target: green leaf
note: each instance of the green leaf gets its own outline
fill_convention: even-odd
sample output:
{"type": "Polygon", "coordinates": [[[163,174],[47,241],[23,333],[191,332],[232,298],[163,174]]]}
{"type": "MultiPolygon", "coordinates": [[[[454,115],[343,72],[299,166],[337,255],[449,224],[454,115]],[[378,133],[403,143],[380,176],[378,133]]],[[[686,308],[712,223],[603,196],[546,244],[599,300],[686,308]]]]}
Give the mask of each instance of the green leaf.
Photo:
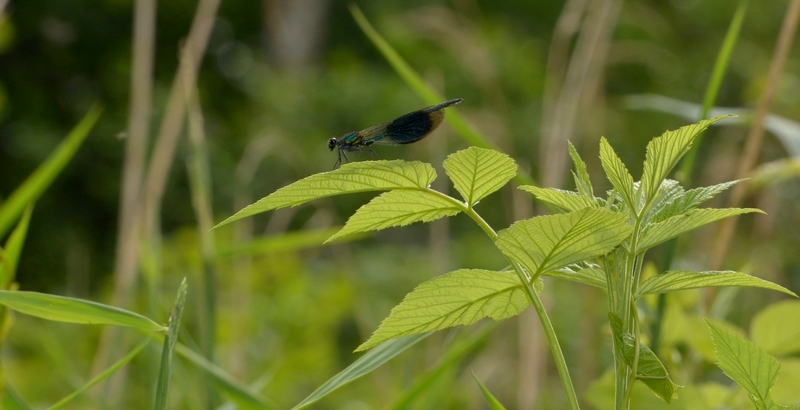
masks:
{"type": "Polygon", "coordinates": [[[740,180],[723,183],[707,187],[698,188],[686,191],[681,188],[673,195],[667,196],[661,201],[663,205],[658,208],[649,222],[655,223],[663,221],[671,217],[683,214],[695,208],[704,202],[712,198],[717,194],[740,182],[740,180]]]}
{"type": "Polygon", "coordinates": [[[638,211],[635,206],[634,195],[634,180],[627,168],[605,138],[601,136],[600,145],[600,154],[601,164],[607,177],[617,192],[632,211],[638,211]]]}
{"type": "Polygon", "coordinates": [[[4,249],[0,249],[0,251],[4,251],[3,260],[4,263],[0,264],[0,289],[8,288],[8,285],[14,281],[19,259],[26,238],[33,207],[31,203],[25,210],[17,224],[9,236],[4,249]]]}
{"type": "Polygon", "coordinates": [[[87,113],[83,118],[70,132],[67,136],[50,155],[18,188],[11,193],[7,200],[0,204],[0,239],[4,236],[19,216],[29,204],[35,202],[50,185],[72,158],[95,124],[103,110],[96,104],[87,113]]]}
{"type": "Polygon", "coordinates": [[[668,271],[662,274],[651,277],[642,283],[636,293],[636,298],[646,295],[706,287],[738,286],[745,287],[755,287],[776,290],[797,297],[793,292],[779,285],[744,273],[732,271],[668,271]]]}
{"type": "Polygon", "coordinates": [[[181,318],[186,299],[187,289],[187,282],[185,276],[179,287],[176,299],[169,316],[169,325],[167,335],[163,342],[163,346],[159,371],[154,409],[157,410],[165,410],[167,406],[173,355],[180,328],[181,318]]]}
{"type": "Polygon", "coordinates": [[[647,146],[641,183],[641,188],[644,194],[645,202],[649,202],[655,195],[661,183],[680,159],[690,148],[695,137],[713,123],[720,121],[729,116],[721,116],[710,119],[703,120],[695,124],[685,126],[673,131],[668,131],[650,141],[647,146]]]}
{"type": "Polygon", "coordinates": [[[428,337],[431,333],[423,333],[399,338],[387,341],[372,349],[339,373],[327,381],[302,401],[292,408],[292,410],[297,410],[305,408],[318,401],[329,394],[343,386],[369,373],[382,365],[386,362],[409,348],[418,342],[428,337]]]}
{"type": "Polygon", "coordinates": [[[141,352],[149,343],[151,339],[147,338],[138,346],[129,352],[129,353],[93,378],[88,382],[53,405],[48,408],[48,410],[56,410],[62,408],[72,400],[95,385],[111,376],[118,370],[129,362],[141,352]]]}
{"type": "Polygon", "coordinates": [[[562,279],[568,280],[596,287],[606,290],[607,284],[605,272],[598,265],[584,262],[569,265],[565,267],[543,273],[543,276],[547,276],[562,279]]]}
{"type": "Polygon", "coordinates": [[[247,410],[261,410],[265,409],[278,410],[277,406],[261,397],[259,395],[237,381],[229,374],[214,364],[210,362],[204,357],[181,344],[177,342],[175,352],[179,355],[195,365],[199,369],[203,371],[208,380],[211,381],[215,388],[236,404],[239,408],[247,410]]]}
{"type": "MultiPolygon", "coordinates": [[[[321,247],[323,242],[341,229],[341,227],[297,231],[293,231],[261,237],[248,241],[236,243],[229,243],[218,246],[217,257],[223,258],[258,255],[295,251],[303,249],[321,247]]],[[[347,239],[361,237],[358,235],[354,235],[347,239]]]]}
{"type": "Polygon", "coordinates": [[[390,314],[368,340],[356,349],[356,351],[366,350],[388,339],[438,330],[459,325],[468,325],[486,317],[501,320],[518,314],[528,307],[529,303],[526,293],[515,272],[511,271],[492,271],[472,269],[464,269],[455,271],[424,282],[407,295],[401,303],[393,308],[390,314]]]}
{"type": "Polygon", "coordinates": [[[53,321],[82,324],[99,324],[138,328],[150,332],[162,332],[166,329],[157,323],[139,314],[99,303],[72,298],[33,292],[0,290],[0,304],[4,305],[21,313],[53,321]]]}
{"type": "Polygon", "coordinates": [[[679,235],[699,227],[731,216],[754,212],[763,213],[761,210],[750,208],[726,208],[722,209],[706,208],[695,209],[684,214],[669,218],[662,222],[648,224],[643,231],[643,235],[638,244],[636,254],[679,235]]]}
{"type": "Polygon", "coordinates": [[[569,153],[575,167],[573,174],[577,191],[583,197],[593,200],[594,196],[593,190],[590,178],[588,173],[586,164],[581,158],[572,143],[568,141],[568,145],[569,153]]]}
{"type": "Polygon", "coordinates": [[[800,319],[800,301],[788,300],[769,305],[758,313],[753,319],[751,323],[750,333],[754,343],[755,343],[769,353],[781,355],[795,354],[800,352],[800,319]]]}
{"type": "Polygon", "coordinates": [[[596,201],[576,192],[563,190],[554,188],[541,188],[528,185],[518,187],[522,190],[533,194],[540,200],[554,205],[566,211],[574,211],[586,208],[597,207],[596,201]]]}
{"type": "MultiPolygon", "coordinates": [[[[654,353],[645,345],[639,343],[639,354],[637,364],[636,375],[637,379],[643,382],[653,393],[666,402],[670,403],[677,391],[681,387],[672,382],[666,369],[654,353]]],[[[615,346],[621,349],[622,355],[629,367],[632,367],[635,359],[635,338],[629,333],[623,331],[622,322],[620,318],[613,313],[609,313],[609,319],[615,341],[615,346]]]]}
{"type": "Polygon", "coordinates": [[[350,234],[378,230],[398,226],[404,226],[416,222],[429,222],[445,216],[452,216],[460,212],[461,208],[445,195],[438,195],[429,191],[395,190],[380,195],[357,210],[355,214],[351,216],[343,228],[324,242],[327,243],[339,238],[350,234]]]}
{"type": "Polygon", "coordinates": [[[425,372],[414,377],[413,383],[409,386],[390,404],[384,405],[383,408],[394,410],[405,410],[413,407],[414,401],[425,397],[438,387],[437,381],[439,381],[448,374],[459,371],[463,360],[467,355],[474,354],[486,345],[487,340],[500,322],[489,322],[481,324],[478,330],[467,335],[460,333],[456,342],[447,345],[445,350],[438,354],[438,359],[434,365],[426,368],[425,372]]]}
{"type": "Polygon", "coordinates": [[[597,208],[587,208],[569,213],[536,217],[514,223],[509,228],[499,232],[496,244],[505,254],[527,268],[534,279],[543,273],[607,253],[629,236],[632,229],[626,223],[626,215],[597,208]]]}
{"type": "Polygon", "coordinates": [[[504,406],[494,396],[481,382],[473,372],[471,372],[474,379],[479,386],[484,397],[489,405],[490,409],[495,410],[506,410],[504,406]]]}
{"type": "Polygon", "coordinates": [[[722,329],[706,319],[716,350],[718,361],[718,365],[723,371],[727,375],[747,391],[751,400],[758,409],[771,409],[774,405],[769,392],[777,379],[780,371],[780,365],[774,357],[766,353],[754,344],[722,329]]]}
{"type": "Polygon", "coordinates": [[[398,160],[392,161],[367,161],[348,163],[333,171],[312,175],[282,188],[250,205],[215,226],[217,228],[243,218],[275,209],[299,205],[316,199],[350,193],[390,190],[397,189],[426,189],[436,177],[436,173],[431,165],[419,162],[409,162],[398,160]]]}
{"type": "Polygon", "coordinates": [[[517,165],[509,156],[490,149],[472,147],[452,154],[445,160],[443,165],[447,174],[453,182],[455,187],[465,200],[468,206],[472,207],[483,198],[499,189],[515,176],[517,171],[517,165]]]}

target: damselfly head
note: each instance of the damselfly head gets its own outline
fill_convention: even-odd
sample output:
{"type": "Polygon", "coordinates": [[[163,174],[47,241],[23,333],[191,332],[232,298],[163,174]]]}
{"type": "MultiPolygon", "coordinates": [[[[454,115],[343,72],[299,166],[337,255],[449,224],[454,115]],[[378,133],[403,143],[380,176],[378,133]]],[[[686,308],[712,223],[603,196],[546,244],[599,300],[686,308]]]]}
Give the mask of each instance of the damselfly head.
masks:
{"type": "Polygon", "coordinates": [[[329,140],[328,145],[328,146],[331,151],[335,149],[337,145],[337,139],[334,137],[333,137],[329,140]]]}

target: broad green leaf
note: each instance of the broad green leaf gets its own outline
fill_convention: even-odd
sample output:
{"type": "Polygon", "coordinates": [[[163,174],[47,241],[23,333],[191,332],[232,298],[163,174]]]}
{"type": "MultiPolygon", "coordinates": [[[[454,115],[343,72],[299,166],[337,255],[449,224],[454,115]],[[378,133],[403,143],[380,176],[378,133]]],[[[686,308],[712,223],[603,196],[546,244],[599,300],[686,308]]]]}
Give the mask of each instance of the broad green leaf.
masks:
{"type": "Polygon", "coordinates": [[[366,350],[386,340],[416,334],[438,330],[459,325],[468,325],[486,317],[501,320],[518,314],[530,305],[526,293],[516,274],[512,271],[492,271],[472,269],[464,269],[455,271],[424,282],[407,295],[401,303],[393,308],[390,314],[368,340],[356,349],[356,351],[366,350]]]}
{"type": "Polygon", "coordinates": [[[468,206],[472,207],[483,198],[499,189],[516,175],[517,165],[510,157],[497,151],[489,149],[474,147],[469,148],[452,154],[445,160],[443,165],[447,174],[452,181],[455,187],[465,200],[468,206]]]}
{"type": "Polygon", "coordinates": [[[795,354],[800,352],[800,319],[800,302],[793,300],[788,300],[769,305],[758,313],[751,322],[750,335],[755,343],[769,353],[783,355],[795,354]]]}
{"type": "Polygon", "coordinates": [[[793,292],[779,285],[744,273],[732,271],[668,271],[660,275],[654,276],[646,280],[640,285],[636,295],[637,298],[646,295],[706,287],[738,286],[745,287],[755,287],[775,290],[797,297],[793,292]]]}
{"type": "MultiPolygon", "coordinates": [[[[643,382],[653,393],[669,404],[676,395],[677,390],[682,387],[672,382],[666,369],[654,353],[645,345],[639,343],[639,354],[637,364],[636,375],[637,379],[643,382]]],[[[632,367],[635,359],[635,345],[636,341],[631,334],[623,331],[622,322],[620,318],[613,313],[609,313],[609,319],[615,341],[615,347],[618,345],[622,352],[622,355],[629,367],[632,367]]]]}
{"type": "Polygon", "coordinates": [[[0,304],[21,313],[53,321],[82,324],[96,324],[120,326],[137,328],[150,332],[162,332],[166,330],[163,326],[141,315],[111,306],[84,300],[33,292],[0,290],[0,304]]]}
{"type": "Polygon", "coordinates": [[[447,216],[451,216],[460,212],[461,208],[447,197],[428,191],[402,190],[394,190],[382,194],[360,208],[349,219],[342,229],[324,242],[327,243],[350,234],[378,230],[398,226],[404,226],[416,222],[429,222],[447,216]]]}
{"type": "Polygon", "coordinates": [[[204,357],[181,344],[177,343],[174,351],[179,355],[195,365],[198,369],[202,370],[209,381],[211,381],[215,388],[240,408],[247,410],[262,410],[266,409],[275,410],[279,409],[276,405],[259,396],[259,394],[251,390],[246,386],[240,383],[218,366],[210,362],[204,357]]]}
{"type": "MultiPolygon", "coordinates": [[[[218,246],[217,257],[222,258],[249,255],[258,255],[274,253],[287,252],[310,248],[320,247],[325,241],[341,229],[341,227],[335,227],[322,229],[297,231],[293,231],[256,238],[249,241],[237,243],[229,243],[224,246],[218,246]]],[[[347,239],[361,237],[358,235],[354,235],[347,239]]]]}
{"type": "Polygon", "coordinates": [[[481,382],[473,372],[471,372],[474,379],[480,388],[482,393],[488,404],[490,409],[495,410],[506,410],[504,406],[494,396],[481,382]]]}
{"type": "Polygon", "coordinates": [[[499,232],[496,244],[506,255],[519,262],[529,270],[534,279],[543,273],[607,253],[629,236],[632,229],[626,224],[626,215],[597,208],[587,208],[569,213],[536,217],[514,223],[509,228],[499,232]]]}
{"type": "Polygon", "coordinates": [[[632,211],[638,211],[635,205],[634,194],[634,181],[629,171],[605,138],[601,136],[600,145],[600,154],[601,164],[607,177],[617,192],[632,211]]]}
{"type": "Polygon", "coordinates": [[[246,207],[217,225],[216,228],[246,217],[272,210],[286,207],[295,206],[320,198],[350,193],[399,189],[426,189],[435,178],[437,174],[431,165],[419,162],[408,162],[400,160],[392,161],[367,161],[348,163],[333,171],[312,175],[279,189],[273,193],[246,207]]]}
{"type": "Polygon", "coordinates": [[[129,362],[141,352],[149,343],[151,339],[147,338],[139,345],[122,358],[100,373],[85,384],[48,408],[48,410],[56,410],[62,408],[72,400],[95,385],[111,376],[118,370],[129,362]]]}
{"type": "Polygon", "coordinates": [[[182,314],[185,304],[188,285],[185,276],[179,287],[176,300],[170,312],[167,336],[163,341],[163,345],[159,373],[157,381],[157,388],[154,409],[159,410],[165,410],[167,406],[173,355],[179,332],[182,314]]]}
{"type": "Polygon", "coordinates": [[[597,207],[596,201],[574,191],[569,191],[553,188],[542,188],[526,185],[518,188],[533,194],[540,200],[554,205],[566,211],[574,211],[586,208],[597,207]]]}
{"type": "Polygon", "coordinates": [[[607,285],[605,272],[598,265],[584,262],[569,265],[565,267],[543,273],[543,276],[553,277],[555,278],[564,279],[597,287],[606,291],[607,285]]]}
{"type": "Polygon", "coordinates": [[[4,249],[0,249],[0,252],[4,251],[3,260],[4,263],[0,264],[0,289],[6,289],[10,283],[14,281],[19,259],[26,238],[33,207],[31,203],[23,213],[16,226],[12,231],[5,245],[4,249]]]}
{"type": "Polygon", "coordinates": [[[594,195],[592,186],[585,162],[581,158],[572,143],[568,141],[568,145],[569,153],[575,167],[573,174],[576,186],[577,192],[581,195],[588,199],[593,199],[594,195]]]}
{"type": "Polygon", "coordinates": [[[681,234],[702,226],[731,216],[754,212],[763,213],[761,210],[750,208],[726,208],[722,209],[706,208],[695,209],[684,214],[672,217],[658,223],[648,224],[643,231],[643,235],[638,244],[636,253],[640,253],[647,249],[666,241],[681,234]]]}
{"type": "Polygon", "coordinates": [[[728,376],[745,389],[750,395],[750,399],[758,409],[772,409],[774,404],[769,392],[777,379],[780,371],[780,365],[774,357],[766,353],[754,344],[746,340],[726,331],[707,320],[716,350],[718,361],[718,365],[723,371],[728,376]]]}
{"type": "Polygon", "coordinates": [[[681,190],[676,195],[665,198],[663,204],[649,221],[653,223],[661,222],[671,217],[683,214],[695,208],[704,202],[712,198],[717,194],[740,182],[740,180],[723,183],[707,187],[698,188],[686,191],[681,190]]]}
{"type": "Polygon", "coordinates": [[[711,119],[703,120],[695,124],[685,126],[673,131],[668,131],[650,141],[647,146],[642,178],[642,186],[645,202],[649,202],[655,195],[661,183],[680,159],[690,148],[695,137],[710,125],[728,117],[722,116],[711,119]]]}
{"type": "Polygon", "coordinates": [[[369,373],[412,346],[427,337],[432,333],[422,333],[389,340],[372,349],[339,373],[327,381],[302,401],[292,408],[292,410],[297,410],[305,408],[318,401],[329,394],[343,386],[369,373]]]}
{"type": "Polygon", "coordinates": [[[94,105],[51,154],[17,189],[12,192],[4,202],[0,203],[0,238],[4,237],[10,227],[29,204],[35,202],[50,185],[72,158],[98,120],[102,110],[99,105],[94,105]]]}

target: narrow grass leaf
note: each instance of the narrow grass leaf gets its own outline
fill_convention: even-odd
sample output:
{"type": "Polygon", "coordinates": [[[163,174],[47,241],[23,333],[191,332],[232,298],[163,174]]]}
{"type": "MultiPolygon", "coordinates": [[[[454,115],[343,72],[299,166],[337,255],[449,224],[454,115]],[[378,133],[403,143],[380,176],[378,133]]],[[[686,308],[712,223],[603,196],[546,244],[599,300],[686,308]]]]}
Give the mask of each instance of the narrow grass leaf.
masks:
{"type": "Polygon", "coordinates": [[[664,199],[664,204],[654,215],[650,221],[654,223],[661,222],[671,217],[683,214],[696,208],[704,202],[714,197],[714,196],[741,181],[742,180],[735,180],[707,187],[698,188],[680,192],[674,196],[664,199]]]}
{"type": "Polygon", "coordinates": [[[501,320],[518,314],[528,307],[529,303],[525,291],[516,274],[512,271],[492,271],[472,269],[464,269],[455,271],[429,280],[421,284],[406,296],[402,302],[393,309],[390,314],[368,340],[357,348],[356,351],[366,350],[386,340],[416,334],[438,330],[459,325],[468,325],[488,316],[495,320],[501,320]]]}
{"type": "Polygon", "coordinates": [[[426,189],[436,177],[436,173],[431,165],[419,162],[408,162],[400,160],[393,161],[367,161],[348,163],[333,171],[312,175],[284,187],[248,206],[215,226],[216,228],[246,217],[272,210],[286,207],[295,206],[320,198],[350,193],[390,190],[395,189],[426,189]]]}
{"type": "Polygon", "coordinates": [[[432,367],[426,369],[424,373],[416,377],[412,384],[407,388],[403,392],[391,405],[385,406],[386,409],[399,410],[405,410],[413,407],[414,401],[426,396],[438,387],[437,381],[449,372],[457,371],[464,357],[477,351],[486,345],[487,340],[497,326],[498,322],[483,323],[479,330],[464,337],[460,333],[457,343],[449,344],[437,361],[432,367]]]}
{"type": "Polygon", "coordinates": [[[4,202],[0,203],[0,238],[4,237],[10,228],[28,204],[35,202],[50,185],[53,181],[73,157],[97,121],[102,111],[99,105],[94,105],[50,155],[19,187],[12,192],[4,202]]]}
{"type": "Polygon", "coordinates": [[[728,376],[745,389],[749,394],[750,398],[758,409],[769,409],[774,406],[769,391],[777,380],[780,370],[780,365],[775,357],[767,354],[756,345],[725,330],[706,320],[710,329],[718,360],[718,365],[723,371],[728,376]]]}
{"type": "Polygon", "coordinates": [[[181,318],[186,299],[187,289],[187,282],[185,277],[179,287],[176,299],[169,316],[169,324],[167,336],[164,340],[161,358],[159,374],[158,376],[154,409],[157,410],[165,410],[167,406],[173,355],[180,328],[181,318]]]}
{"type": "Polygon", "coordinates": [[[494,396],[481,382],[473,372],[471,372],[474,379],[480,388],[482,393],[488,404],[490,409],[495,410],[506,410],[504,406],[494,396]]]}
{"type": "Polygon", "coordinates": [[[560,209],[566,211],[574,211],[586,208],[590,208],[598,206],[596,201],[577,192],[564,190],[553,188],[543,188],[527,185],[518,187],[522,190],[531,193],[538,199],[556,206],[560,209]]]}
{"type": "Polygon", "coordinates": [[[642,178],[642,186],[645,202],[649,202],[655,195],[658,188],[683,155],[689,150],[696,136],[711,125],[727,117],[721,116],[710,119],[703,120],[695,124],[685,126],[673,131],[667,131],[660,136],[653,139],[647,145],[642,178]]]}
{"type": "MultiPolygon", "coordinates": [[[[636,370],[636,379],[641,381],[657,396],[669,404],[676,395],[677,391],[682,387],[672,382],[666,369],[655,354],[645,345],[639,343],[639,352],[636,370]]],[[[636,357],[635,345],[636,341],[634,337],[629,333],[623,331],[622,322],[620,318],[613,313],[609,313],[609,319],[615,341],[615,348],[621,349],[622,355],[628,366],[632,367],[636,357]]]]}
{"type": "Polygon", "coordinates": [[[135,357],[147,346],[151,339],[149,337],[139,345],[129,352],[129,353],[93,378],[88,382],[53,405],[48,408],[48,410],[56,410],[62,408],[72,400],[95,385],[111,376],[135,357]]]}
{"type": "Polygon", "coordinates": [[[541,275],[545,276],[568,280],[596,287],[605,290],[607,289],[607,285],[606,274],[600,266],[590,263],[582,262],[568,265],[565,267],[545,272],[541,275]]]}
{"type": "Polygon", "coordinates": [[[664,242],[681,234],[705,225],[731,216],[749,213],[764,213],[761,210],[752,208],[726,208],[722,209],[706,208],[695,209],[684,214],[675,216],[667,219],[662,222],[649,224],[644,228],[642,237],[639,242],[636,253],[640,253],[647,249],[664,242]]]}
{"type": "Polygon", "coordinates": [[[10,283],[14,281],[16,270],[21,252],[26,238],[33,207],[33,204],[29,204],[23,213],[16,226],[12,231],[3,249],[0,249],[0,251],[4,251],[3,262],[0,266],[0,289],[6,289],[10,283]]]}
{"type": "MultiPolygon", "coordinates": [[[[430,105],[437,104],[446,99],[432,87],[426,83],[423,79],[386,40],[375,30],[355,3],[351,3],[349,7],[354,19],[362,31],[388,62],[403,81],[422,99],[430,105]]],[[[447,112],[446,119],[457,135],[471,145],[484,148],[494,148],[491,140],[477,130],[464,119],[457,109],[450,108],[447,112]]],[[[520,173],[515,176],[515,180],[520,184],[536,185],[535,181],[528,175],[524,173],[520,173]]]]}
{"type": "Polygon", "coordinates": [[[4,410],[31,410],[34,408],[29,404],[25,400],[13,386],[6,382],[3,387],[4,391],[2,399],[2,406],[4,410]]]}
{"type": "Polygon", "coordinates": [[[732,271],[668,271],[662,274],[651,277],[642,283],[636,293],[637,298],[645,295],[662,293],[707,287],[737,286],[744,287],[754,287],[775,290],[797,297],[793,292],[777,284],[744,273],[732,271]]]}
{"type": "Polygon", "coordinates": [[[398,226],[404,226],[416,222],[429,222],[447,216],[451,216],[460,212],[461,208],[455,205],[452,200],[428,191],[402,190],[394,190],[380,195],[357,210],[355,214],[350,217],[344,227],[324,242],[326,243],[351,234],[377,230],[398,226]]]}
{"type": "Polygon", "coordinates": [[[53,321],[82,324],[103,325],[109,325],[138,328],[148,332],[162,332],[166,329],[161,325],[139,314],[111,306],[79,299],[33,292],[0,290],[0,304],[4,305],[21,313],[53,321]]]}
{"type": "Polygon", "coordinates": [[[569,153],[575,167],[573,174],[577,191],[580,195],[593,200],[594,196],[593,189],[586,165],[571,142],[568,141],[568,145],[569,153]]]}
{"type": "Polygon", "coordinates": [[[465,200],[469,207],[473,206],[486,196],[501,188],[517,174],[517,165],[509,156],[494,150],[475,147],[462,150],[448,156],[443,165],[447,174],[452,181],[455,187],[465,200]]]}
{"type": "Polygon", "coordinates": [[[631,210],[636,211],[634,196],[634,182],[633,178],[625,165],[618,156],[606,139],[603,136],[600,141],[600,155],[601,163],[607,178],[614,188],[631,210]]]}
{"type": "Polygon", "coordinates": [[[588,208],[568,213],[537,217],[515,223],[508,228],[499,232],[496,244],[506,255],[519,262],[529,269],[533,278],[545,272],[561,268],[573,263],[580,262],[607,253],[630,235],[631,227],[626,224],[626,215],[597,208],[588,208]]]}
{"type": "Polygon", "coordinates": [[[345,369],[327,381],[302,401],[292,408],[292,410],[299,410],[305,408],[318,401],[339,388],[369,373],[412,346],[427,337],[432,333],[423,333],[408,336],[386,341],[368,352],[345,369]]]}
{"type": "Polygon", "coordinates": [[[175,352],[182,357],[192,363],[205,373],[208,380],[213,384],[216,389],[234,403],[240,408],[246,410],[262,410],[264,409],[277,410],[277,406],[261,397],[255,392],[251,391],[248,387],[240,383],[222,369],[207,360],[206,358],[183,345],[178,343],[175,348],[175,352]]]}
{"type": "MultiPolygon", "coordinates": [[[[218,258],[227,258],[239,256],[244,256],[261,255],[295,251],[303,249],[320,247],[330,237],[340,230],[341,226],[331,228],[285,232],[283,233],[260,237],[254,239],[249,241],[228,244],[225,246],[218,246],[217,255],[218,258]]],[[[357,238],[362,236],[356,235],[352,235],[349,239],[357,238]]]]}
{"type": "Polygon", "coordinates": [[[788,300],[772,304],[757,313],[751,322],[750,333],[752,341],[769,353],[779,355],[788,355],[800,353],[800,319],[800,302],[795,300],[788,300]]]}

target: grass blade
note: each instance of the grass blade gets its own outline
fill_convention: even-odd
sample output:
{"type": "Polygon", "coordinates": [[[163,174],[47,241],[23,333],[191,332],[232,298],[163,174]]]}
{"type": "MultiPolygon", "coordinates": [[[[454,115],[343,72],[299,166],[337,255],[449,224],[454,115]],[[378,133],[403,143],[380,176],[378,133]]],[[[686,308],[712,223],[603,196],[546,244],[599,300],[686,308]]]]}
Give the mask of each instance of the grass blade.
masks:
{"type": "Polygon", "coordinates": [[[424,333],[391,340],[386,342],[368,352],[349,366],[323,384],[297,405],[291,410],[299,410],[307,407],[343,386],[365,375],[379,367],[394,357],[430,335],[432,333],[424,333]]]}
{"type": "Polygon", "coordinates": [[[5,235],[14,222],[29,204],[37,200],[69,162],[77,151],[97,121],[102,111],[99,105],[94,105],[83,118],[70,132],[67,136],[50,155],[0,206],[0,238],[5,235]]]}
{"type": "Polygon", "coordinates": [[[483,395],[487,402],[491,410],[506,410],[504,406],[494,396],[481,382],[472,371],[472,375],[474,379],[479,386],[483,395]]]}
{"type": "Polygon", "coordinates": [[[17,311],[21,313],[53,321],[82,324],[98,324],[137,328],[149,332],[162,332],[166,329],[161,325],[142,315],[115,307],[85,300],[33,292],[0,290],[0,304],[17,311]]]}
{"type": "MultiPolygon", "coordinates": [[[[433,88],[426,84],[422,78],[372,26],[358,7],[351,3],[350,10],[354,19],[364,33],[373,44],[411,89],[427,103],[433,105],[445,100],[433,88]]],[[[458,110],[450,109],[446,118],[456,133],[469,144],[475,146],[483,148],[494,148],[490,140],[477,131],[459,114],[458,110]]],[[[515,176],[515,180],[520,184],[537,185],[535,181],[528,175],[520,173],[515,176]]]]}
{"type": "Polygon", "coordinates": [[[48,408],[48,410],[56,410],[61,408],[67,404],[73,399],[98,383],[108,378],[118,370],[129,362],[135,357],[147,346],[151,339],[148,338],[126,355],[108,368],[93,378],[83,386],[71,393],[55,404],[48,408]]]}
{"type": "Polygon", "coordinates": [[[179,287],[175,303],[169,316],[169,327],[166,339],[164,339],[162,352],[160,369],[157,384],[156,394],[154,410],[165,410],[167,405],[173,354],[180,327],[181,318],[186,299],[187,287],[186,277],[184,278],[179,287]]]}
{"type": "Polygon", "coordinates": [[[14,229],[9,236],[4,248],[0,250],[4,252],[2,264],[0,264],[0,289],[6,289],[8,285],[14,281],[20,255],[26,238],[33,207],[31,203],[26,208],[22,216],[14,229]]]}

